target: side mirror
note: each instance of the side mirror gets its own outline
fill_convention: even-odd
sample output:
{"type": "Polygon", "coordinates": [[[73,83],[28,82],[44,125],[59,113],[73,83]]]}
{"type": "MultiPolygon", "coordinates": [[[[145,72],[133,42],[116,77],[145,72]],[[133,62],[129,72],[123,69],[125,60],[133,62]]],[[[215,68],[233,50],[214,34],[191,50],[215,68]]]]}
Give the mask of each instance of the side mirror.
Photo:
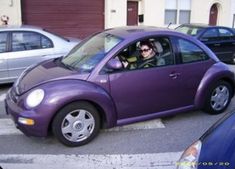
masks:
{"type": "Polygon", "coordinates": [[[107,64],[107,67],[114,70],[119,70],[123,68],[122,62],[118,59],[114,58],[114,59],[109,60],[107,64]]]}

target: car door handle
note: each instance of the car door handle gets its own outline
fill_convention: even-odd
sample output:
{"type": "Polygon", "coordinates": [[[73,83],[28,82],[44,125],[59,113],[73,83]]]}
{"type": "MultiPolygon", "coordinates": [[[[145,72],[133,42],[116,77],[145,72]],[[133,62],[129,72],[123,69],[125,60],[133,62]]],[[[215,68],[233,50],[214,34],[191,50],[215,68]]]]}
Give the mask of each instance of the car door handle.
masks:
{"type": "Polygon", "coordinates": [[[175,79],[179,76],[180,76],[180,73],[172,73],[168,75],[170,76],[168,77],[172,77],[170,78],[175,79]]]}
{"type": "Polygon", "coordinates": [[[214,44],[214,46],[220,46],[222,44],[214,44]]]}

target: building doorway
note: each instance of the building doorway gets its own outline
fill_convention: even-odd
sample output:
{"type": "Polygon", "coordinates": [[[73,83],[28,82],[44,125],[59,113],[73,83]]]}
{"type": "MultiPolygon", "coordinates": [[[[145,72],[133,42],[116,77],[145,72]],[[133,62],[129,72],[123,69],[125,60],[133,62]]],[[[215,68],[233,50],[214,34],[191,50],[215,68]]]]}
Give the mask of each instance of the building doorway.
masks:
{"type": "Polygon", "coordinates": [[[217,4],[213,4],[210,10],[209,23],[209,25],[217,25],[218,11],[218,9],[217,4]]]}
{"type": "Polygon", "coordinates": [[[127,1],[127,25],[138,25],[138,1],[127,1]]]}

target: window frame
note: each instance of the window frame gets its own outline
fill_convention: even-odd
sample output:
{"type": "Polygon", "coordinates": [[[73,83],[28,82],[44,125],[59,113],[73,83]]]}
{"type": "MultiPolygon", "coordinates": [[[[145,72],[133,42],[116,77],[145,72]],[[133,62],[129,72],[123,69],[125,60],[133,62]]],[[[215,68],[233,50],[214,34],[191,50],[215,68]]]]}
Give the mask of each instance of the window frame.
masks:
{"type": "Polygon", "coordinates": [[[52,40],[48,37],[44,35],[41,33],[35,31],[21,30],[12,30],[14,31],[9,31],[9,52],[18,52],[27,51],[38,50],[49,49],[54,48],[54,44],[52,40]],[[40,46],[41,48],[36,49],[24,50],[15,51],[11,50],[13,49],[13,33],[33,33],[40,36],[40,46]],[[42,48],[42,38],[43,37],[49,41],[52,45],[51,47],[47,48],[42,48]]]}
{"type": "Polygon", "coordinates": [[[168,35],[149,35],[151,36],[142,37],[135,40],[125,45],[121,48],[114,54],[113,55],[106,63],[101,69],[99,72],[99,74],[110,74],[124,72],[137,71],[141,71],[149,69],[153,69],[165,67],[173,66],[177,64],[177,57],[175,52],[174,45],[172,42],[171,37],[168,35]],[[121,52],[125,49],[134,44],[140,41],[143,41],[149,39],[157,39],[160,38],[167,38],[169,40],[169,44],[170,50],[173,56],[173,64],[164,65],[160,66],[156,66],[147,68],[133,69],[125,69],[125,68],[118,70],[108,70],[108,68],[106,66],[108,62],[112,59],[116,58],[120,52],[121,52]]]}
{"type": "Polygon", "coordinates": [[[177,25],[177,16],[178,10],[176,9],[165,9],[165,13],[164,22],[165,25],[169,25],[170,23],[175,25],[176,23],[177,25]],[[167,23],[166,20],[166,12],[175,12],[175,16],[174,21],[175,19],[174,23],[172,22],[167,23]]]}
{"type": "Polygon", "coordinates": [[[180,24],[186,24],[184,23],[189,24],[190,22],[191,14],[191,10],[189,10],[179,9],[179,18],[178,23],[180,24]],[[183,22],[181,23],[181,14],[180,16],[181,12],[188,12],[189,16],[188,15],[189,19],[188,17],[189,20],[187,22],[183,22]]]}
{"type": "Polygon", "coordinates": [[[188,23],[192,22],[191,21],[191,15],[192,7],[191,9],[192,0],[187,0],[190,2],[185,6],[181,4],[184,4],[184,1],[182,0],[175,0],[176,5],[169,5],[170,1],[168,2],[167,0],[165,3],[164,16],[165,14],[164,20],[164,24],[167,25],[171,24],[176,25],[188,23]],[[169,22],[171,23],[166,23],[166,11],[174,11],[172,10],[176,11],[176,14],[175,23],[169,22]],[[180,20],[181,20],[180,13],[181,11],[185,11],[189,12],[189,21],[187,22],[181,23],[180,20]]]}

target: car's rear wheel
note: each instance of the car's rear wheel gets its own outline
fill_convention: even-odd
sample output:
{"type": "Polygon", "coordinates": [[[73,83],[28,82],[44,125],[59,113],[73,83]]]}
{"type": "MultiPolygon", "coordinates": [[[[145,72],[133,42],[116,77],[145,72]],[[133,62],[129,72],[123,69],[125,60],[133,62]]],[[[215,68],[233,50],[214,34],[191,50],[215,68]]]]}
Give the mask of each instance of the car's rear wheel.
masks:
{"type": "Polygon", "coordinates": [[[98,134],[100,127],[100,118],[98,112],[95,107],[91,104],[86,102],[74,102],[70,104],[61,109],[55,117],[52,123],[52,129],[55,136],[59,141],[65,145],[73,147],[83,145],[89,142],[98,134]]]}
{"type": "Polygon", "coordinates": [[[231,85],[228,82],[224,81],[220,81],[213,85],[213,86],[209,91],[206,101],[205,109],[208,113],[213,114],[217,114],[221,113],[226,109],[230,102],[231,101],[232,91],[231,85]]]}

